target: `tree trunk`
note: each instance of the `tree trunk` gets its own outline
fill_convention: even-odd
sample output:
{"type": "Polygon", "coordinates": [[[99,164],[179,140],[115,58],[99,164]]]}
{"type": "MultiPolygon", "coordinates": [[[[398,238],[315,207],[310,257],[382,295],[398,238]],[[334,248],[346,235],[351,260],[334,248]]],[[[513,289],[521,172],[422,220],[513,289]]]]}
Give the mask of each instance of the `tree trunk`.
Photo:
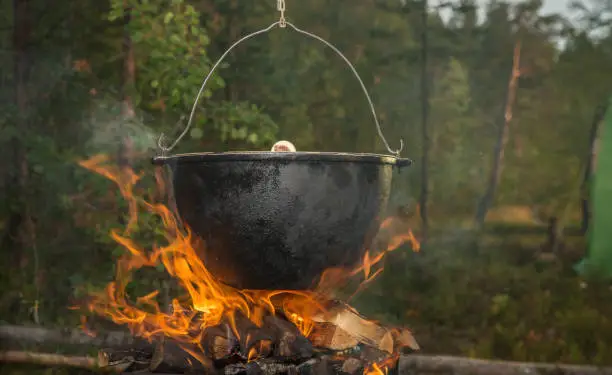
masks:
{"type": "MultiPolygon", "coordinates": [[[[17,110],[16,125],[19,134],[23,134],[27,131],[28,103],[28,95],[26,91],[26,84],[28,79],[29,65],[27,46],[29,42],[30,28],[28,13],[28,0],[14,0],[13,48],[14,52],[14,94],[15,106],[17,110]]],[[[13,173],[13,185],[16,189],[15,192],[20,195],[18,200],[20,204],[19,211],[15,213],[13,225],[14,229],[12,236],[16,241],[19,254],[22,258],[27,247],[24,227],[27,220],[28,213],[26,208],[28,199],[23,196],[28,181],[29,171],[25,147],[21,138],[16,137],[12,140],[15,166],[13,173]]]]}
{"type": "Polygon", "coordinates": [[[485,192],[478,206],[475,220],[477,227],[482,227],[484,223],[487,213],[494,200],[496,190],[499,184],[502,175],[505,149],[508,141],[511,121],[513,116],[513,108],[516,97],[516,93],[520,76],[521,40],[516,40],[513,55],[512,72],[508,84],[506,103],[504,113],[504,120],[500,127],[497,141],[494,150],[494,157],[488,184],[485,192]]]}
{"type": "Polygon", "coordinates": [[[419,210],[422,223],[422,242],[426,241],[428,236],[429,222],[428,211],[429,189],[429,166],[431,138],[428,125],[429,115],[429,79],[427,66],[428,62],[428,0],[423,0],[421,34],[421,122],[422,136],[421,179],[421,186],[419,210]]]}
{"type": "Polygon", "coordinates": [[[23,139],[27,138],[29,127],[29,118],[31,114],[29,95],[27,90],[30,70],[30,59],[28,47],[31,42],[31,32],[29,0],[14,0],[13,36],[14,62],[14,103],[17,110],[15,125],[19,135],[12,140],[14,160],[11,187],[13,199],[17,204],[17,209],[12,211],[8,226],[8,242],[14,245],[16,252],[16,260],[22,269],[30,261],[27,252],[33,251],[34,283],[36,291],[33,313],[34,322],[38,323],[38,295],[39,291],[38,276],[38,256],[35,246],[35,226],[30,203],[30,169],[27,154],[27,149],[23,139]]]}

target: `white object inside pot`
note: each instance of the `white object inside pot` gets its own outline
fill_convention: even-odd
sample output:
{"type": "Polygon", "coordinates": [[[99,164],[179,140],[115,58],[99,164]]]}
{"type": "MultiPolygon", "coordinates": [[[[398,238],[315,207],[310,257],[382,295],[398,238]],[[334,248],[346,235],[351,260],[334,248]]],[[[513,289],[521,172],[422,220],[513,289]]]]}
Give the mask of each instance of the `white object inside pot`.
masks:
{"type": "Polygon", "coordinates": [[[290,142],[288,141],[283,140],[276,142],[272,147],[271,151],[274,152],[295,152],[297,151],[295,146],[290,142]]]}

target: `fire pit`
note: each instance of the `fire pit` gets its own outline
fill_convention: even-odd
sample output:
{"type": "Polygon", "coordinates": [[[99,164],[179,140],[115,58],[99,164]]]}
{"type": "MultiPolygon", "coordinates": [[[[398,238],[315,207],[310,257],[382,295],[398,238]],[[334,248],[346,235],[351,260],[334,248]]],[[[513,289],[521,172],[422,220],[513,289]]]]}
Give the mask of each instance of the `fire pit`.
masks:
{"type": "Polygon", "coordinates": [[[126,231],[112,231],[112,238],[126,250],[117,262],[115,279],[101,292],[91,294],[87,301],[87,310],[130,328],[133,334],[147,340],[123,348],[101,351],[100,364],[116,372],[186,373],[235,375],[242,374],[320,374],[325,375],[348,374],[378,375],[393,367],[402,348],[419,349],[409,330],[386,327],[366,319],[345,303],[334,299],[335,289],[342,280],[363,276],[362,286],[382,271],[378,264],[385,254],[408,241],[417,249],[414,238],[400,216],[387,218],[381,223],[376,242],[379,247],[366,251],[361,264],[351,269],[328,269],[317,286],[309,290],[239,290],[218,281],[207,269],[191,236],[183,232],[171,211],[162,204],[148,201],[139,193],[137,174],[130,170],[109,164],[109,157],[97,156],[80,164],[85,167],[107,177],[117,183],[130,208],[126,231]],[[154,290],[144,295],[130,296],[127,290],[129,284],[138,278],[136,273],[143,268],[164,269],[172,279],[166,281],[177,287],[177,297],[162,304],[158,299],[160,291],[154,290]],[[159,231],[166,237],[166,244],[157,244],[148,250],[130,237],[130,231],[138,222],[138,212],[142,209],[163,219],[159,231]]]}
{"type": "Polygon", "coordinates": [[[264,316],[259,327],[243,316],[238,315],[233,327],[226,322],[206,330],[199,343],[190,345],[180,345],[174,340],[161,338],[151,342],[139,341],[125,348],[104,349],[99,352],[99,362],[103,369],[111,369],[115,372],[186,373],[195,373],[203,375],[246,375],[250,374],[271,375],[289,374],[302,375],[375,375],[387,373],[395,368],[395,361],[402,348],[418,349],[416,342],[408,330],[390,330],[366,320],[348,306],[337,301],[325,316],[318,316],[307,338],[294,324],[280,316],[264,316]],[[204,356],[196,355],[202,346],[204,356]]]}
{"type": "Polygon", "coordinates": [[[284,20],[284,1],[279,0],[281,19],[265,29],[246,36],[231,47],[212,68],[197,97],[187,126],[173,144],[166,148],[159,140],[162,153],[153,162],[170,167],[173,194],[180,218],[188,225],[184,228],[176,214],[162,204],[138,196],[138,175],[129,169],[108,165],[109,158],[100,155],[80,164],[116,182],[128,204],[130,216],[125,232],[113,231],[111,237],[126,250],[116,264],[116,275],[103,292],[91,294],[87,307],[89,311],[129,327],[133,334],[146,340],[121,350],[101,351],[100,364],[119,372],[151,372],[238,375],[318,374],[382,375],[394,367],[401,348],[419,349],[409,330],[388,328],[364,318],[348,305],[334,298],[339,284],[349,278],[363,277],[360,287],[378,275],[382,269],[378,264],[387,252],[395,249],[405,242],[416,242],[405,222],[394,223],[398,218],[381,219],[388,197],[393,169],[409,165],[411,160],[398,158],[400,150],[392,151],[383,136],[369,95],[352,65],[337,49],[319,37],[301,30],[284,20]],[[288,142],[276,145],[272,152],[197,153],[168,156],[169,152],[189,130],[198,100],[214,70],[237,44],[276,26],[288,27],[328,45],[345,60],[358,79],[368,100],[380,137],[391,155],[299,152],[288,142]],[[136,272],[144,268],[164,269],[170,279],[154,281],[174,285],[177,297],[159,302],[160,289],[141,296],[130,296],[128,285],[137,278],[136,272]],[[130,236],[137,224],[139,209],[162,219],[156,233],[164,234],[165,244],[156,243],[148,249],[130,236]],[[405,230],[390,235],[398,227],[405,230]]]}

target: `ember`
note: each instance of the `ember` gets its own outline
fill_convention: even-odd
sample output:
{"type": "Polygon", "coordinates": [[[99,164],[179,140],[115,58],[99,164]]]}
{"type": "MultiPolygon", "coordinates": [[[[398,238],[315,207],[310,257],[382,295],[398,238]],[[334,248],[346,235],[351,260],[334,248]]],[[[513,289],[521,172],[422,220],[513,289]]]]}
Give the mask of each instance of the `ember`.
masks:
{"type": "Polygon", "coordinates": [[[92,312],[128,327],[134,335],[146,339],[152,346],[147,349],[129,348],[128,353],[108,352],[103,359],[109,366],[118,363],[125,365],[125,358],[131,358],[124,370],[129,371],[146,368],[151,371],[182,372],[189,370],[205,369],[204,373],[244,374],[313,373],[385,374],[394,365],[401,347],[419,348],[408,330],[387,328],[365,319],[349,306],[334,299],[334,292],[338,285],[362,274],[364,279],[359,288],[381,273],[382,267],[378,265],[385,255],[408,241],[417,252],[419,245],[409,228],[392,236],[385,229],[401,218],[390,217],[382,223],[380,233],[387,233],[385,248],[367,251],[361,266],[353,270],[331,269],[325,272],[318,286],[309,291],[277,290],[273,291],[238,290],[220,283],[207,269],[198,253],[206,249],[195,249],[203,242],[195,240],[188,228],[183,228],[173,213],[163,204],[150,201],[136,193],[136,185],[142,176],[129,169],[113,166],[105,155],[99,155],[79,164],[115,182],[129,207],[129,219],[123,231],[112,231],[110,236],[126,250],[117,262],[115,279],[101,292],[91,295],[87,308],[92,312]],[[159,289],[135,298],[128,295],[126,288],[137,269],[162,266],[179,284],[185,294],[172,300],[170,310],[158,302],[159,289]],[[163,224],[162,232],[166,243],[149,249],[141,248],[131,236],[138,223],[140,210],[157,215],[163,224]]]}

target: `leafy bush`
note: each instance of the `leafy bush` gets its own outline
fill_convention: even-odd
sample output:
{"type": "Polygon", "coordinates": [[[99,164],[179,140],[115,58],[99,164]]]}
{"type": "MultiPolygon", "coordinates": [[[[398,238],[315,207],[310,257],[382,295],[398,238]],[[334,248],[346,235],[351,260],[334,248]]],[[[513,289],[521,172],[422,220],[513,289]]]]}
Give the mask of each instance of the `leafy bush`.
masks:
{"type": "Polygon", "coordinates": [[[475,357],[514,360],[598,364],[612,364],[612,292],[608,285],[588,284],[559,263],[540,263],[534,259],[516,255],[521,250],[515,242],[477,250],[454,245],[438,245],[434,243],[419,254],[403,253],[391,254],[381,278],[357,302],[362,311],[392,322],[412,327],[425,352],[438,352],[464,354],[475,357]]]}

